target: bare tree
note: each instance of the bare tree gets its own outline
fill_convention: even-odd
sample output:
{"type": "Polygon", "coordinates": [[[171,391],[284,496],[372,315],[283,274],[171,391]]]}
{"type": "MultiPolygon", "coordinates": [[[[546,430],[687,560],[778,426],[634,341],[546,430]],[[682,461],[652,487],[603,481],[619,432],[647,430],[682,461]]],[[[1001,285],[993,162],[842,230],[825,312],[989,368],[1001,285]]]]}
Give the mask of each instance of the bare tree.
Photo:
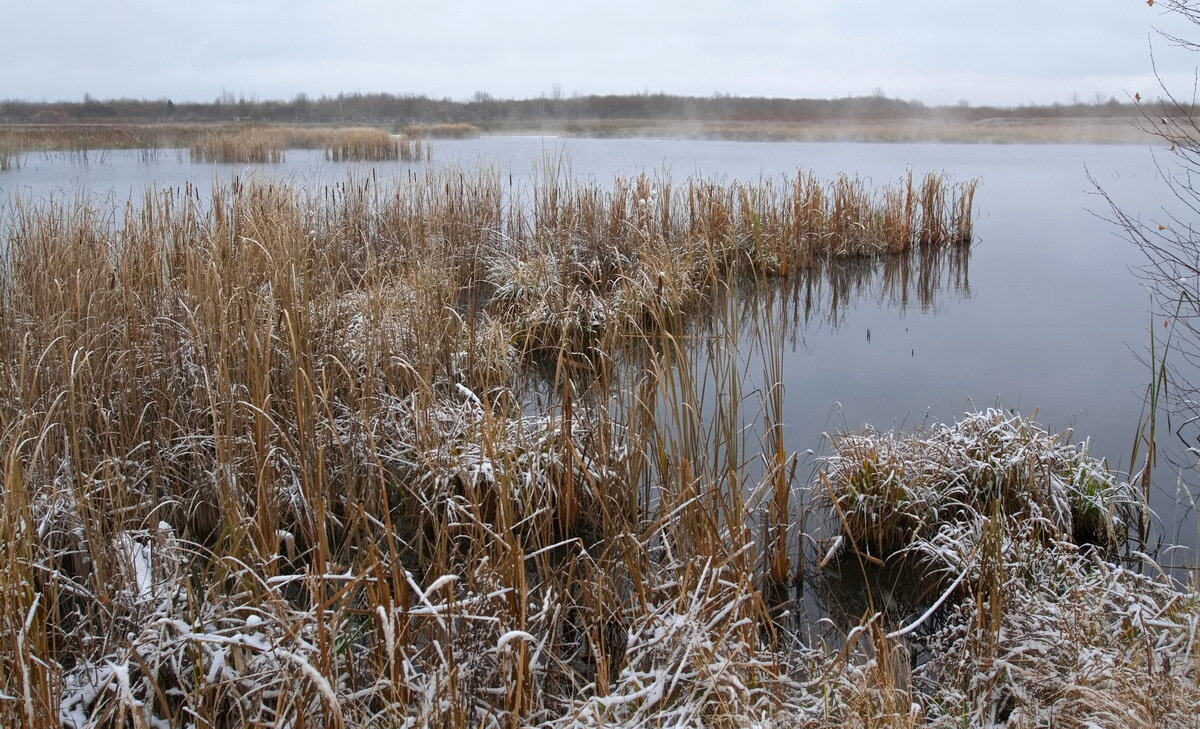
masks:
{"type": "MultiPolygon", "coordinates": [[[[1139,113],[1136,125],[1160,140],[1165,153],[1154,149],[1154,163],[1170,192],[1158,211],[1145,215],[1129,212],[1093,179],[1092,183],[1108,202],[1112,218],[1143,253],[1146,261],[1138,270],[1152,296],[1156,325],[1151,327],[1147,364],[1152,372],[1144,412],[1129,464],[1139,479],[1146,504],[1151,502],[1151,475],[1161,450],[1182,483],[1194,480],[1196,465],[1200,464],[1200,214],[1200,120],[1196,106],[1196,81],[1186,96],[1166,82],[1154,54],[1154,41],[1149,55],[1160,93],[1152,101],[1135,91],[1133,100],[1139,113]],[[1166,427],[1167,434],[1157,429],[1161,420],[1166,427]]],[[[1200,0],[1147,0],[1147,4],[1200,29],[1200,0]]],[[[1192,52],[1200,52],[1200,42],[1156,28],[1159,47],[1164,43],[1192,52]]],[[[1148,525],[1146,510],[1139,529],[1140,542],[1146,545],[1148,525]]],[[[1186,507],[1195,507],[1195,498],[1189,498],[1186,507]]]]}
{"type": "MultiPolygon", "coordinates": [[[[1134,95],[1140,112],[1138,126],[1164,141],[1168,157],[1156,157],[1156,164],[1173,198],[1165,202],[1156,219],[1145,219],[1123,210],[1118,200],[1108,199],[1114,218],[1146,256],[1139,272],[1154,296],[1154,305],[1166,326],[1163,332],[1152,334],[1153,379],[1149,402],[1168,406],[1170,428],[1191,454],[1196,452],[1200,404],[1200,313],[1200,238],[1195,232],[1200,216],[1200,121],[1196,115],[1196,84],[1185,97],[1163,80],[1151,45],[1151,62],[1161,95],[1155,101],[1143,100],[1140,94],[1134,95]]],[[[1200,2],[1193,0],[1150,1],[1146,3],[1200,26],[1200,2]]],[[[1200,43],[1157,29],[1159,40],[1195,53],[1200,49],[1200,43]]],[[[1146,438],[1146,458],[1153,460],[1154,438],[1146,438]]]]}
{"type": "MultiPolygon", "coordinates": [[[[1158,325],[1151,327],[1148,363],[1152,374],[1147,395],[1147,406],[1133,450],[1130,468],[1141,468],[1140,476],[1145,498],[1150,501],[1150,475],[1159,454],[1159,448],[1169,438],[1176,446],[1162,449],[1178,474],[1191,473],[1200,455],[1200,235],[1197,228],[1200,223],[1200,120],[1197,116],[1197,86],[1194,80],[1187,95],[1168,84],[1159,68],[1153,48],[1164,43],[1192,52],[1200,51],[1200,43],[1177,34],[1155,29],[1157,40],[1151,42],[1150,59],[1160,91],[1153,100],[1133,94],[1139,114],[1136,125],[1160,140],[1167,154],[1155,150],[1155,164],[1170,193],[1153,217],[1130,212],[1092,180],[1108,203],[1113,219],[1145,256],[1138,272],[1151,292],[1158,325]],[[1156,430],[1161,417],[1171,436],[1156,430]]],[[[1148,0],[1147,4],[1200,28],[1200,2],[1196,0],[1148,0]]],[[[1145,541],[1147,524],[1143,521],[1140,537],[1145,541]]]]}

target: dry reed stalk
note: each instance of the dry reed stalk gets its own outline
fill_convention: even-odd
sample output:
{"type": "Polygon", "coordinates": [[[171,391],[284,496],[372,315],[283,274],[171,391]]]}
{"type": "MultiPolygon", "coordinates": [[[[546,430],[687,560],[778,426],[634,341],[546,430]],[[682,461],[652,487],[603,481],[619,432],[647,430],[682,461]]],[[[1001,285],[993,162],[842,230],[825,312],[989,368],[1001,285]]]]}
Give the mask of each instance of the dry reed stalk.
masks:
{"type": "Polygon", "coordinates": [[[14,136],[9,133],[0,134],[0,171],[5,171],[20,168],[22,160],[22,150],[14,136]]]}
{"type": "MultiPolygon", "coordinates": [[[[744,281],[767,286],[820,274],[831,299],[863,286],[868,260],[836,258],[880,249],[878,200],[848,181],[829,191],[808,177],[776,187],[692,181],[677,188],[647,177],[617,182],[611,190],[554,176],[539,181],[528,202],[510,197],[496,175],[441,171],[383,188],[371,177],[305,193],[286,185],[236,182],[203,199],[193,190],[153,192],[128,209],[19,201],[7,212],[0,292],[0,375],[10,386],[0,402],[0,439],[5,457],[0,549],[0,623],[10,638],[0,650],[0,723],[30,727],[210,724],[570,726],[573,722],[739,726],[764,719],[833,727],[843,720],[924,722],[934,711],[904,713],[904,702],[971,710],[948,668],[931,689],[907,666],[900,642],[872,634],[876,664],[863,655],[805,648],[772,616],[794,551],[795,457],[782,449],[779,358],[766,358],[763,442],[749,435],[751,386],[738,345],[749,326],[762,353],[779,342],[774,318],[743,320],[733,295],[744,281]]],[[[1187,636],[1178,607],[1165,606],[1172,628],[1146,627],[1174,640],[1187,636]]],[[[1183,697],[1189,686],[1178,668],[1160,684],[1183,697]]],[[[956,249],[919,251],[941,272],[956,249]]],[[[1183,648],[1154,648],[1178,662],[1183,648]]]]}
{"type": "Polygon", "coordinates": [[[13,150],[21,152],[38,151],[62,151],[79,153],[107,149],[133,149],[152,150],[187,147],[199,137],[215,130],[229,128],[222,126],[191,124],[159,124],[143,125],[121,124],[67,124],[39,125],[14,125],[6,127],[4,134],[9,140],[13,150]]]}
{"type": "Polygon", "coordinates": [[[326,158],[335,161],[362,160],[375,161],[399,159],[400,155],[398,143],[388,133],[377,129],[354,128],[340,130],[331,134],[325,150],[326,158]]]}
{"type": "Polygon", "coordinates": [[[479,128],[473,125],[464,123],[439,123],[435,124],[418,124],[406,125],[397,130],[402,136],[417,139],[469,139],[481,136],[482,132],[479,128]]]}
{"type": "Polygon", "coordinates": [[[283,137],[258,128],[250,128],[231,132],[217,132],[206,135],[195,141],[188,149],[193,162],[220,163],[266,164],[282,162],[286,146],[283,137]]]}
{"type": "Polygon", "coordinates": [[[948,232],[949,222],[946,218],[945,175],[928,172],[921,185],[919,195],[919,202],[921,211],[918,238],[918,242],[925,244],[945,240],[949,237],[948,232]]]}
{"type": "Polygon", "coordinates": [[[977,180],[971,180],[964,184],[958,195],[953,201],[952,205],[950,238],[957,242],[970,242],[973,238],[973,210],[974,198],[977,186],[977,180]]]}
{"type": "Polygon", "coordinates": [[[0,139],[0,165],[16,166],[22,153],[33,150],[69,152],[74,160],[85,162],[99,151],[114,149],[138,149],[147,161],[155,159],[162,148],[187,148],[193,161],[263,164],[282,161],[285,149],[324,149],[328,159],[339,161],[384,161],[400,158],[410,162],[429,158],[429,147],[418,139],[393,140],[385,131],[371,128],[334,128],[268,125],[59,125],[9,128],[0,139]]]}
{"type": "MultiPolygon", "coordinates": [[[[884,200],[882,227],[882,234],[889,251],[894,253],[904,251],[912,245],[914,220],[917,206],[916,194],[913,185],[912,172],[910,169],[900,186],[887,189],[884,200]]],[[[970,219],[970,205],[967,204],[967,218],[970,219]]],[[[966,240],[971,240],[969,234],[966,240]]]]}

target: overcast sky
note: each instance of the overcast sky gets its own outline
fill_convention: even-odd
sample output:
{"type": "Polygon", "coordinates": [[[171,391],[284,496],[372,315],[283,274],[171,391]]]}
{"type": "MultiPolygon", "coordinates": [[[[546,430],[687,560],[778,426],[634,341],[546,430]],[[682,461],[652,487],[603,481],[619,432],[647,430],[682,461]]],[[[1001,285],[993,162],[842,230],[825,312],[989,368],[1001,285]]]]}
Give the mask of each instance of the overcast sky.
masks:
{"type": "MultiPolygon", "coordinates": [[[[126,97],[210,101],[224,92],[262,99],[355,92],[416,93],[464,100],[479,90],[500,97],[629,92],[825,97],[868,94],[880,89],[888,96],[933,103],[999,104],[1042,103],[1156,92],[1150,61],[1150,37],[1153,26],[1200,38],[1200,33],[1138,0],[703,0],[656,2],[649,0],[426,0],[422,2],[279,0],[148,1],[0,0],[0,98],[42,100],[126,97]]],[[[1195,59],[1156,39],[1154,46],[1159,68],[1174,85],[1190,88],[1195,59]]]]}

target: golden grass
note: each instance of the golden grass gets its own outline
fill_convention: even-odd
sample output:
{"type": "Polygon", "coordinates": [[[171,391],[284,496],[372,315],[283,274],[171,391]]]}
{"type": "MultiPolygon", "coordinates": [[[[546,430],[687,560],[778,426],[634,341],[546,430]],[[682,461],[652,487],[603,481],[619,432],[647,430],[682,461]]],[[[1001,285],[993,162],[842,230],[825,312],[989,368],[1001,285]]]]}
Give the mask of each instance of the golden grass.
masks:
{"type": "Polygon", "coordinates": [[[326,158],[335,161],[380,161],[401,159],[405,161],[421,160],[423,156],[422,140],[405,137],[398,140],[383,130],[368,128],[351,128],[332,131],[325,142],[326,158]]]}
{"type": "Polygon", "coordinates": [[[258,129],[249,129],[233,132],[215,132],[202,136],[189,147],[190,158],[194,162],[243,163],[261,164],[283,162],[286,142],[281,136],[258,129]]]}
{"type": "Polygon", "coordinates": [[[382,130],[371,128],[321,129],[285,127],[252,127],[228,132],[217,132],[203,136],[190,147],[192,161],[208,162],[270,163],[283,161],[285,149],[324,149],[326,159],[337,162],[354,161],[418,161],[429,158],[429,149],[420,139],[396,138],[382,130]]]}

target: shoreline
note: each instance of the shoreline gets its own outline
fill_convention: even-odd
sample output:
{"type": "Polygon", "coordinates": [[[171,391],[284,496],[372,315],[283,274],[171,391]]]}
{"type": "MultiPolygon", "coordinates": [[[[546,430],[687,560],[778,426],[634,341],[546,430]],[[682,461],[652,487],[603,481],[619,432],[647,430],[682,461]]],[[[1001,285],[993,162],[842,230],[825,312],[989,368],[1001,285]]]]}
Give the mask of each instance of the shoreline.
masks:
{"type": "Polygon", "coordinates": [[[1029,120],[987,119],[976,122],[896,121],[883,120],[807,122],[800,123],[714,122],[685,122],[650,120],[603,120],[568,122],[516,123],[494,123],[480,126],[481,132],[494,135],[532,135],[621,139],[644,138],[707,141],[919,143],[1004,144],[1152,144],[1159,138],[1138,126],[1135,120],[1089,119],[1029,120]]]}
{"type": "MultiPolygon", "coordinates": [[[[482,136],[549,136],[604,139],[672,139],[702,141],[921,144],[1153,144],[1164,140],[1149,130],[1147,120],[1090,118],[1033,119],[990,118],[977,121],[887,120],[831,120],[811,122],[775,122],[700,120],[693,121],[624,119],[518,121],[444,125],[409,125],[400,123],[373,125],[397,134],[433,140],[460,139],[482,136]]],[[[289,130],[343,128],[347,125],[304,125],[241,121],[216,123],[208,122],[127,122],[44,124],[0,124],[0,148],[12,151],[38,151],[94,149],[174,148],[190,146],[196,137],[218,131],[254,128],[289,130]]]]}

